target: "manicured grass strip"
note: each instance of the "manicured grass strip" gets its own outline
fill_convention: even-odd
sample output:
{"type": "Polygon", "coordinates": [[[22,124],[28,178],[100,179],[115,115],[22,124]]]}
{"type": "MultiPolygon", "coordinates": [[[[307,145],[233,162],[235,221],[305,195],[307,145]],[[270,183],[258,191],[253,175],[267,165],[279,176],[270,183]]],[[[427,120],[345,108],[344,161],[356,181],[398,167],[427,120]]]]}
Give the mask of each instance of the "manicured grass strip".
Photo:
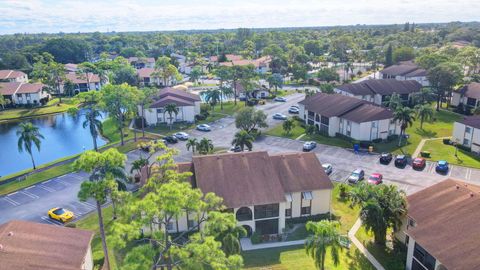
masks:
{"type": "Polygon", "coordinates": [[[7,120],[18,120],[24,118],[39,116],[64,112],[73,107],[77,107],[79,104],[78,100],[66,98],[62,99],[62,103],[58,103],[58,99],[54,99],[49,102],[46,106],[31,108],[9,109],[0,112],[0,121],[7,120]]]}
{"type": "Polygon", "coordinates": [[[455,155],[455,146],[443,144],[442,138],[437,140],[430,140],[426,141],[422,151],[429,151],[431,154],[429,160],[436,161],[441,160],[445,160],[451,164],[475,168],[480,168],[480,157],[476,156],[470,152],[458,149],[457,153],[458,159],[455,155]]]}

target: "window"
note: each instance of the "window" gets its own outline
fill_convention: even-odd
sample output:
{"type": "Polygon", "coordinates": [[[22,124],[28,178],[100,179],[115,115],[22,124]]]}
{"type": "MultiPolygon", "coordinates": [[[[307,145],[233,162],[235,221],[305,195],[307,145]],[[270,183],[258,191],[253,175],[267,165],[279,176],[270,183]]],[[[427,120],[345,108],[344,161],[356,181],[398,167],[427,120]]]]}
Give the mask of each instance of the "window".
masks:
{"type": "Polygon", "coordinates": [[[320,121],[320,117],[317,113],[317,115],[315,115],[315,121],[318,122],[320,121]]]}
{"type": "Polygon", "coordinates": [[[329,118],[324,116],[321,116],[321,124],[328,126],[329,124],[329,118]]]}
{"type": "Polygon", "coordinates": [[[311,191],[305,191],[307,192],[302,192],[302,199],[307,200],[312,200],[313,198],[313,196],[311,191]]]}
{"type": "Polygon", "coordinates": [[[278,217],[279,215],[279,204],[269,204],[265,205],[262,205],[254,206],[254,218],[257,219],[267,218],[274,217],[278,217]]]}
{"type": "Polygon", "coordinates": [[[286,193],[285,196],[287,202],[292,202],[293,200],[292,194],[290,193],[286,193]]]}
{"type": "Polygon", "coordinates": [[[197,224],[198,223],[194,220],[188,220],[187,223],[187,225],[189,229],[195,227],[197,224]]]}
{"type": "Polygon", "coordinates": [[[262,235],[267,234],[277,234],[278,232],[278,219],[269,219],[271,220],[267,220],[257,221],[255,223],[255,229],[258,233],[262,235]]]}
{"type": "Polygon", "coordinates": [[[167,227],[167,230],[171,231],[169,230],[174,230],[174,227],[173,222],[169,222],[166,227],[167,227]]]}
{"type": "Polygon", "coordinates": [[[157,111],[157,113],[163,113],[164,111],[164,109],[162,108],[158,108],[157,111]]]}
{"type": "Polygon", "coordinates": [[[372,128],[376,128],[377,124],[376,122],[372,122],[372,128]]]}
{"type": "Polygon", "coordinates": [[[289,209],[285,209],[285,217],[291,217],[292,215],[292,209],[291,208],[289,209]]]}
{"type": "Polygon", "coordinates": [[[252,220],[252,212],[250,208],[246,207],[242,207],[236,211],[236,217],[237,221],[241,221],[252,220]]]}
{"type": "Polygon", "coordinates": [[[416,225],[415,221],[413,219],[409,218],[408,221],[408,226],[413,227],[417,226],[416,225]]]}
{"type": "Polygon", "coordinates": [[[470,143],[469,139],[465,138],[464,137],[463,144],[463,145],[468,146],[470,145],[470,143]]]}
{"type": "MultiPolygon", "coordinates": [[[[435,265],[436,263],[436,259],[432,256],[424,249],[417,243],[415,243],[414,251],[413,255],[416,260],[423,265],[425,269],[430,270],[434,270],[435,265]]],[[[419,268],[417,269],[421,269],[423,268],[419,268]]]]}
{"type": "Polygon", "coordinates": [[[471,131],[471,127],[466,126],[465,129],[465,133],[470,133],[471,131]]]}
{"type": "Polygon", "coordinates": [[[305,206],[301,208],[301,215],[310,215],[311,213],[311,207],[309,206],[305,206]]]}

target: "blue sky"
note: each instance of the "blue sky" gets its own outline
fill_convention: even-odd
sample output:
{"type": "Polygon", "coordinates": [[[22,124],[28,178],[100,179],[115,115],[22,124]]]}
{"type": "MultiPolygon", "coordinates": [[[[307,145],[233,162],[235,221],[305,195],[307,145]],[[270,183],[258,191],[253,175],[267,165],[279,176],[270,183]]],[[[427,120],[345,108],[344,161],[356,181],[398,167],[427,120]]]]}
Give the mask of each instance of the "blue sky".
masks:
{"type": "Polygon", "coordinates": [[[0,34],[50,32],[134,31],[208,29],[248,27],[288,27],[311,26],[364,24],[385,24],[411,22],[431,22],[472,21],[480,19],[480,0],[314,0],[295,1],[291,0],[204,0],[200,1],[194,0],[139,0],[135,1],[119,0],[57,0],[0,0],[0,34]]]}

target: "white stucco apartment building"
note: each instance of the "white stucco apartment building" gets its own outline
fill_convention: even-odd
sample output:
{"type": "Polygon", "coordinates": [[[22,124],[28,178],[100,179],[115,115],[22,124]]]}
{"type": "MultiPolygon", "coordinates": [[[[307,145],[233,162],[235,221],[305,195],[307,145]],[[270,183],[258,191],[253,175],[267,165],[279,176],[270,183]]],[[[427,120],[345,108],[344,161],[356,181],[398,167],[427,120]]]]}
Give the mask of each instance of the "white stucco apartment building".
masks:
{"type": "Polygon", "coordinates": [[[165,88],[160,90],[158,95],[151,100],[151,105],[144,109],[143,114],[141,106],[138,107],[139,115],[144,115],[147,125],[155,125],[161,123],[170,123],[169,114],[165,112],[165,106],[169,104],[175,104],[179,110],[178,115],[172,115],[173,119],[172,122],[194,122],[196,115],[200,114],[200,106],[201,100],[199,96],[179,89],[169,88],[165,88]]]}
{"type": "Polygon", "coordinates": [[[10,100],[11,104],[16,105],[40,105],[44,101],[46,102],[50,96],[48,92],[44,90],[44,85],[39,83],[31,83],[15,82],[1,83],[0,81],[0,94],[4,96],[4,98],[10,100]]]}
{"type": "MultiPolygon", "coordinates": [[[[287,153],[270,155],[265,151],[255,152],[232,153],[201,156],[194,156],[191,162],[182,163],[178,164],[178,171],[183,172],[191,172],[193,176],[190,179],[192,186],[201,190],[204,194],[212,192],[223,199],[223,203],[236,218],[239,225],[245,228],[249,236],[254,232],[270,235],[281,234],[288,219],[329,213],[333,186],[329,178],[325,173],[323,167],[314,153],[287,153]]],[[[187,213],[177,220],[172,221],[167,228],[172,232],[178,232],[185,231],[198,224],[195,216],[187,213]]]]}
{"type": "Polygon", "coordinates": [[[413,80],[418,82],[424,87],[431,86],[427,76],[428,74],[426,70],[421,68],[413,62],[409,61],[390,66],[380,71],[380,77],[384,79],[393,79],[401,81],[409,80],[413,80]]]}
{"type": "Polygon", "coordinates": [[[452,91],[452,96],[451,105],[456,106],[460,106],[458,105],[462,104],[469,109],[473,110],[480,106],[480,83],[474,82],[473,82],[466,85],[465,85],[456,91],[452,91]]]}
{"type": "Polygon", "coordinates": [[[452,140],[455,142],[471,149],[471,151],[475,153],[480,154],[480,118],[479,114],[474,116],[467,116],[460,120],[455,122],[453,129],[452,140]]]}
{"type": "Polygon", "coordinates": [[[13,82],[28,83],[28,75],[21,71],[13,70],[0,70],[0,82],[13,82]]]}
{"type": "Polygon", "coordinates": [[[333,137],[339,134],[349,137],[356,140],[367,141],[371,141],[377,139],[386,139],[390,135],[398,135],[400,132],[400,124],[393,120],[393,114],[390,110],[367,101],[340,94],[330,94],[318,93],[307,98],[299,103],[300,117],[304,120],[306,124],[315,126],[320,133],[333,137]]]}
{"type": "Polygon", "coordinates": [[[406,244],[407,250],[406,270],[480,269],[480,257],[477,252],[480,248],[480,228],[477,222],[480,218],[480,186],[452,179],[448,179],[408,196],[408,212],[401,229],[396,235],[399,240],[406,244]]]}

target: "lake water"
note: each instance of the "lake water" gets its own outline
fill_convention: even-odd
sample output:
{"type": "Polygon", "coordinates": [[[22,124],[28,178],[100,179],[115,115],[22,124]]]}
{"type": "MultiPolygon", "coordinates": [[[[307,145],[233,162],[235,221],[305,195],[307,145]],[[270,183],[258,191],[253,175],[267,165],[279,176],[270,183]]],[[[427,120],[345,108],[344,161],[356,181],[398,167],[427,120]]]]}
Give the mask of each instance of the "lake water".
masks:
{"type": "MultiPolygon", "coordinates": [[[[39,128],[39,132],[43,135],[45,139],[41,141],[40,153],[34,148],[33,155],[37,166],[43,164],[53,161],[60,158],[80,153],[85,149],[93,149],[93,142],[89,130],[82,127],[82,124],[85,118],[82,114],[82,110],[77,117],[72,116],[66,113],[41,117],[25,120],[31,122],[39,128]]],[[[17,146],[18,138],[16,134],[20,121],[0,124],[0,176],[3,176],[33,167],[32,166],[30,157],[27,152],[19,153],[17,146]]],[[[98,147],[107,144],[105,140],[99,137],[97,140],[98,147]]]]}

